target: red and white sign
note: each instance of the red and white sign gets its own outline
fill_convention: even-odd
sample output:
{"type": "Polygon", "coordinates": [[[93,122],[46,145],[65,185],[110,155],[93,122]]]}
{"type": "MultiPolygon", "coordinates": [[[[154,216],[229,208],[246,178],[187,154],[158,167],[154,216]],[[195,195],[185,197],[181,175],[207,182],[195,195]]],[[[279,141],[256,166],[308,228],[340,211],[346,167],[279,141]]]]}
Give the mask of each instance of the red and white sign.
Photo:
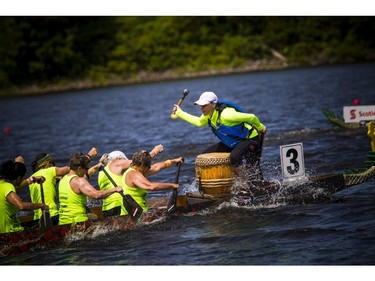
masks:
{"type": "Polygon", "coordinates": [[[346,123],[357,123],[361,121],[371,121],[375,120],[375,106],[344,106],[343,109],[343,113],[344,119],[346,123]]]}

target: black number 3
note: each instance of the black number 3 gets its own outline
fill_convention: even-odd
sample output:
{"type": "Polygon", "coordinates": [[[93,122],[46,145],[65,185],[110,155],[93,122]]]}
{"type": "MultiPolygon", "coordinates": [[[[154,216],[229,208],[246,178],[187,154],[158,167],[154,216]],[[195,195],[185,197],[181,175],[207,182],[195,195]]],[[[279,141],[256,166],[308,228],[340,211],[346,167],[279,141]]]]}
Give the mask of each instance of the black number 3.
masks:
{"type": "Polygon", "coordinates": [[[293,164],[294,167],[290,166],[287,166],[287,170],[290,174],[294,174],[298,172],[300,168],[300,165],[298,161],[296,161],[297,157],[298,157],[298,153],[296,149],[292,148],[288,150],[286,154],[286,157],[290,158],[290,163],[293,164]]]}

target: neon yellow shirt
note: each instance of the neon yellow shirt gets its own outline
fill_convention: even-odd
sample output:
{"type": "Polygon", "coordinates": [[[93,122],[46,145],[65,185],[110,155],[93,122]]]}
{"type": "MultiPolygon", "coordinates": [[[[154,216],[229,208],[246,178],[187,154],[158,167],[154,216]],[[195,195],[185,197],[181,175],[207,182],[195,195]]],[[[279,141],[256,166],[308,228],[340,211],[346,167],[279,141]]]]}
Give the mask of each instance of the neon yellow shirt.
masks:
{"type": "Polygon", "coordinates": [[[17,217],[18,208],[9,202],[6,198],[11,192],[16,192],[14,185],[3,180],[0,180],[0,234],[3,233],[16,232],[21,231],[24,229],[21,225],[20,221],[17,217]]]}
{"type": "MultiPolygon", "coordinates": [[[[147,194],[147,190],[137,187],[131,187],[126,184],[125,180],[127,173],[131,171],[135,171],[135,169],[133,168],[128,168],[126,172],[123,175],[122,179],[124,194],[128,194],[132,196],[135,201],[141,206],[144,212],[148,211],[147,198],[146,200],[147,194]]],[[[121,213],[122,214],[128,214],[124,206],[122,206],[121,213]]]]}
{"type": "MultiPolygon", "coordinates": [[[[45,204],[49,206],[49,211],[51,216],[55,216],[59,214],[56,202],[56,167],[51,167],[44,169],[40,169],[31,176],[42,176],[46,179],[43,183],[43,188],[44,194],[45,204]]],[[[29,186],[31,201],[34,203],[42,203],[40,187],[40,183],[34,183],[29,186]]],[[[39,220],[42,214],[41,209],[35,209],[34,212],[34,220],[39,220]]]]}
{"type": "Polygon", "coordinates": [[[59,225],[72,224],[78,223],[80,222],[84,222],[88,220],[88,215],[87,217],[85,206],[87,202],[87,196],[84,194],[76,194],[71,188],[70,183],[73,178],[78,176],[76,175],[66,175],[60,180],[59,187],[59,198],[60,206],[59,225]]]}
{"type": "MultiPolygon", "coordinates": [[[[246,123],[252,123],[257,130],[253,130],[249,138],[252,138],[258,135],[257,129],[259,132],[265,127],[254,114],[238,112],[234,108],[228,107],[221,112],[220,119],[220,123],[227,126],[232,126],[240,124],[244,122],[247,128],[251,129],[251,125],[246,123]]],[[[216,110],[210,115],[203,115],[203,114],[199,117],[190,114],[183,111],[180,107],[180,109],[176,111],[176,115],[183,120],[193,125],[198,127],[202,127],[208,124],[208,120],[211,119],[211,125],[216,128],[216,124],[220,113],[216,110]]]]}
{"type": "MultiPolygon", "coordinates": [[[[123,200],[121,195],[117,192],[116,192],[102,200],[102,209],[103,211],[107,211],[113,208],[124,205],[122,204],[123,200]]],[[[103,171],[100,171],[98,175],[98,184],[100,189],[103,190],[108,190],[113,188],[114,186],[103,171]]],[[[110,171],[108,165],[103,169],[105,169],[107,173],[108,173],[118,186],[121,186],[122,180],[122,175],[117,175],[110,171]]]]}

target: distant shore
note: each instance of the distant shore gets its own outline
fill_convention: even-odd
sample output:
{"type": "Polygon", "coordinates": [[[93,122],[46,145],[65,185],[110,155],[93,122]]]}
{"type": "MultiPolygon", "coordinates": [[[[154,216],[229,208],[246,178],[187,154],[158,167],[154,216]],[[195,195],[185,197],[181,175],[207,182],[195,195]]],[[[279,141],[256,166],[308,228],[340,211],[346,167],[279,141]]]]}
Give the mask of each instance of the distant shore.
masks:
{"type": "Polygon", "coordinates": [[[90,89],[108,87],[129,85],[134,84],[149,83],[162,81],[166,81],[182,79],[214,76],[241,73],[277,70],[293,67],[283,61],[275,59],[270,60],[264,60],[252,61],[243,66],[235,68],[231,67],[223,69],[199,71],[200,72],[186,72],[182,73],[177,71],[169,71],[156,73],[142,72],[131,78],[114,80],[99,84],[89,80],[65,81],[58,84],[44,85],[45,86],[36,85],[32,85],[24,87],[15,87],[6,91],[0,90],[0,98],[35,95],[48,94],[69,91],[85,90],[90,89]]]}

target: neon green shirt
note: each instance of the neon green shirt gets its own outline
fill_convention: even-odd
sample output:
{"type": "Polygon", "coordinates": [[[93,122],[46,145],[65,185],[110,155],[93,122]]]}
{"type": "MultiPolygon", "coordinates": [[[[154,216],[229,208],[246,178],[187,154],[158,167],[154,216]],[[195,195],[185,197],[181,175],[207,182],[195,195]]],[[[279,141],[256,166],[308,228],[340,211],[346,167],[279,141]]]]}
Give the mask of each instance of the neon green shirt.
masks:
{"type": "Polygon", "coordinates": [[[66,175],[60,180],[59,187],[59,198],[60,206],[59,225],[72,224],[78,223],[80,222],[84,222],[88,220],[88,215],[87,217],[85,206],[87,202],[87,196],[84,194],[76,194],[71,188],[70,183],[73,178],[78,176],[76,175],[66,175]]]}
{"type": "MultiPolygon", "coordinates": [[[[122,204],[123,200],[121,195],[117,192],[116,192],[107,197],[102,200],[102,209],[103,211],[107,211],[113,208],[124,205],[122,204]]],[[[103,190],[108,190],[113,188],[114,186],[103,171],[100,171],[98,175],[98,184],[100,189],[103,190]]],[[[122,175],[117,175],[110,171],[108,165],[103,169],[105,169],[107,173],[108,173],[118,186],[122,186],[122,175]]]]}
{"type": "Polygon", "coordinates": [[[14,185],[3,180],[0,180],[0,234],[3,233],[16,232],[21,231],[24,229],[21,225],[20,221],[17,217],[18,208],[9,202],[6,198],[11,192],[16,192],[14,185]]]}
{"type": "MultiPolygon", "coordinates": [[[[250,123],[254,125],[257,130],[253,130],[249,138],[252,138],[258,135],[257,129],[259,132],[265,127],[254,114],[238,112],[233,108],[227,106],[221,113],[219,122],[227,126],[232,126],[240,124],[244,122],[247,128],[251,129],[251,125],[246,123],[250,123]]],[[[211,125],[216,128],[216,124],[220,113],[216,110],[210,115],[203,115],[203,114],[199,117],[190,114],[183,111],[180,107],[180,109],[176,111],[176,115],[183,120],[193,125],[198,127],[202,127],[208,124],[208,120],[211,119],[211,125]]]]}
{"type": "MultiPolygon", "coordinates": [[[[131,187],[126,184],[125,180],[126,176],[129,171],[135,171],[135,169],[133,168],[128,168],[126,172],[123,174],[122,179],[124,194],[128,194],[132,196],[137,203],[141,206],[144,212],[148,211],[147,198],[146,200],[147,194],[147,190],[137,187],[131,187]]],[[[122,206],[121,213],[122,214],[128,214],[124,206],[122,206]]]]}
{"type": "MultiPolygon", "coordinates": [[[[51,167],[39,170],[31,176],[42,176],[46,179],[43,183],[43,188],[44,194],[45,204],[49,206],[49,211],[51,216],[55,216],[59,214],[56,202],[56,167],[51,167]]],[[[29,186],[31,201],[34,203],[42,203],[40,187],[41,188],[39,183],[34,183],[29,186]]],[[[42,214],[41,209],[35,209],[34,212],[34,220],[39,220],[42,214]]]]}

